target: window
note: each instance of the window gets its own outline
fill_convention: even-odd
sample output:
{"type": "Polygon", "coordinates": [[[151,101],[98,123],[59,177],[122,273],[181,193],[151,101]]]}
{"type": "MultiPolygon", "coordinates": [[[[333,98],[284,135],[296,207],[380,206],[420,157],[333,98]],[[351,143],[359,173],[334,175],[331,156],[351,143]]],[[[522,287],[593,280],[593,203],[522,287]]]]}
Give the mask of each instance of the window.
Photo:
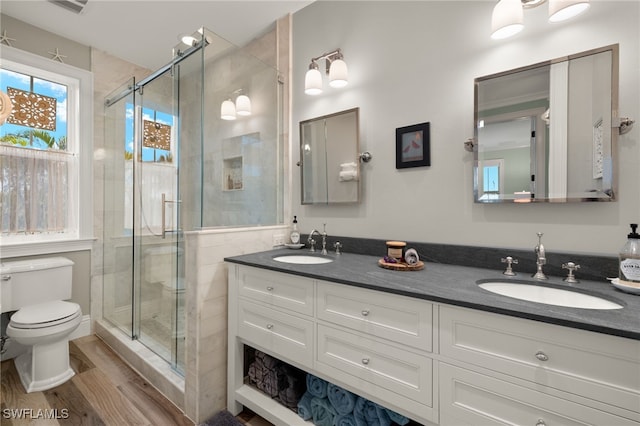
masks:
{"type": "Polygon", "coordinates": [[[89,72],[15,49],[3,47],[3,59],[0,69],[0,89],[11,99],[12,111],[0,128],[0,243],[3,247],[3,257],[6,246],[49,241],[79,240],[91,236],[92,203],[91,199],[92,103],[92,78],[89,72]]]}
{"type": "Polygon", "coordinates": [[[492,160],[478,161],[479,174],[478,172],[478,195],[480,199],[485,200],[500,199],[501,194],[503,193],[504,177],[504,159],[492,159],[492,160]]]}

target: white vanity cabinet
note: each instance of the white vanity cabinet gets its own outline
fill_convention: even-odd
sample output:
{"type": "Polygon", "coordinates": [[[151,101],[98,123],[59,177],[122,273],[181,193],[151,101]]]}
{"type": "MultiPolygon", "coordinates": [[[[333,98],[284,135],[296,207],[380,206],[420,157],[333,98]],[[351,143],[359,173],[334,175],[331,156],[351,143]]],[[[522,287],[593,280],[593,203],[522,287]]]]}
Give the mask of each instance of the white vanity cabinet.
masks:
{"type": "Polygon", "coordinates": [[[347,386],[358,393],[410,416],[419,421],[437,422],[437,410],[434,405],[434,363],[432,358],[433,336],[433,308],[431,303],[418,299],[322,281],[317,281],[317,329],[316,370],[324,376],[335,378],[336,383],[347,386]]]}
{"type": "Polygon", "coordinates": [[[640,341],[461,307],[435,303],[426,300],[230,263],[229,274],[228,409],[235,414],[245,405],[276,425],[289,426],[310,424],[244,382],[244,343],[399,412],[422,424],[450,426],[505,425],[555,426],[559,425],[640,426],[640,341]]]}
{"type": "Polygon", "coordinates": [[[451,425],[484,423],[489,424],[576,425],[590,424],[606,426],[640,424],[640,345],[639,341],[474,310],[442,305],[440,309],[440,351],[443,361],[440,365],[440,399],[441,425],[451,425]]]}
{"type": "Polygon", "coordinates": [[[228,408],[232,412],[238,412],[243,404],[278,426],[310,425],[289,409],[282,407],[244,382],[243,344],[251,346],[412,418],[422,423],[437,422],[437,412],[433,378],[435,366],[432,356],[433,340],[433,308],[431,303],[422,300],[317,280],[240,265],[230,265],[229,274],[228,408]]]}

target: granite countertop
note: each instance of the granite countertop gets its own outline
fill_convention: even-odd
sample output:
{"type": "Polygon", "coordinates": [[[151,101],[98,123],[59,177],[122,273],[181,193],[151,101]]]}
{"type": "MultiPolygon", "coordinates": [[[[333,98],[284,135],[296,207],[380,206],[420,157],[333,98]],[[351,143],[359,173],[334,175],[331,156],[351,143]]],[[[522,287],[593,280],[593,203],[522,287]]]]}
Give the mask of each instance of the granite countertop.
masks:
{"type": "MultiPolygon", "coordinates": [[[[562,277],[551,277],[543,282],[535,281],[537,285],[568,289],[604,298],[622,305],[622,309],[602,310],[562,307],[520,300],[492,293],[479,287],[476,281],[485,280],[532,282],[531,271],[521,272],[513,265],[517,275],[513,277],[503,276],[502,271],[426,262],[423,271],[394,271],[378,267],[379,257],[347,253],[328,255],[335,260],[331,263],[304,265],[279,262],[272,259],[280,255],[310,254],[308,250],[275,249],[262,252],[231,257],[224,259],[228,262],[360,287],[495,313],[640,340],[640,295],[626,293],[617,289],[607,281],[582,281],[571,285],[562,281],[562,277]]],[[[580,279],[579,269],[575,275],[580,279]]]]}

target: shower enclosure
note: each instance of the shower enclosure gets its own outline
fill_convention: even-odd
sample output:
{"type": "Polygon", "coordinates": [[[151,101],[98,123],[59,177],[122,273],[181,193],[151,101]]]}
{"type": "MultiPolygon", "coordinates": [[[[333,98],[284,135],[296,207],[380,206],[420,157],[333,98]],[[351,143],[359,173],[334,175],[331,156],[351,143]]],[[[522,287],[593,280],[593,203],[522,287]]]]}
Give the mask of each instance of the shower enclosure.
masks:
{"type": "Polygon", "coordinates": [[[202,27],[193,34],[195,40],[192,45],[174,49],[174,60],[142,81],[131,80],[105,99],[105,164],[103,258],[103,319],[146,346],[167,362],[180,374],[184,374],[185,340],[185,233],[211,227],[225,227],[271,225],[283,223],[283,189],[282,87],[276,69],[202,27]],[[240,94],[250,98],[249,113],[230,120],[221,120],[221,104],[229,99],[232,103],[240,94]]]}

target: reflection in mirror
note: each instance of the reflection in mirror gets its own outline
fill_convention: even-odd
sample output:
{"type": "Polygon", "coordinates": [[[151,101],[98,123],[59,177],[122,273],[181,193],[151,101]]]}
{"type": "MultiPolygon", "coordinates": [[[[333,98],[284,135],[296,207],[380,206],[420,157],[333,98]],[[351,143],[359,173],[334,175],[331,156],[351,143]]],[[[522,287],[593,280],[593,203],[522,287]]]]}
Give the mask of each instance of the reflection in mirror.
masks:
{"type": "Polygon", "coordinates": [[[355,108],[348,110],[300,122],[301,204],[311,204],[355,203],[359,201],[359,109],[355,108]]]}
{"type": "Polygon", "coordinates": [[[615,152],[617,108],[618,46],[613,45],[513,70],[475,79],[475,136],[477,143],[475,154],[474,187],[475,201],[483,203],[508,202],[545,202],[614,201],[616,179],[615,152]]]}

